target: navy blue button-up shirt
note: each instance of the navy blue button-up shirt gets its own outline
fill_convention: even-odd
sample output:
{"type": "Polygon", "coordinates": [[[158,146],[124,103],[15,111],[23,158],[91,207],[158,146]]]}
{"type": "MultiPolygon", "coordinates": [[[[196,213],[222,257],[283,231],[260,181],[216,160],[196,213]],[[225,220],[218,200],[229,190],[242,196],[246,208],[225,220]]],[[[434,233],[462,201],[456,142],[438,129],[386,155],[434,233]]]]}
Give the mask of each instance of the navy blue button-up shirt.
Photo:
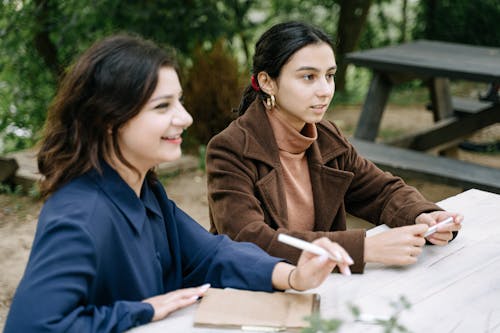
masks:
{"type": "Polygon", "coordinates": [[[45,204],[40,215],[31,253],[26,270],[14,297],[6,323],[5,332],[119,332],[150,321],[153,315],[152,306],[140,300],[181,288],[196,286],[209,282],[214,287],[229,287],[254,290],[273,291],[271,277],[273,268],[280,259],[269,256],[253,244],[233,242],[224,236],[215,236],[209,233],[169,200],[161,184],[148,185],[146,180],[143,186],[140,199],[112,168],[105,164],[102,175],[94,170],[74,180],[53,194],[45,204]]]}

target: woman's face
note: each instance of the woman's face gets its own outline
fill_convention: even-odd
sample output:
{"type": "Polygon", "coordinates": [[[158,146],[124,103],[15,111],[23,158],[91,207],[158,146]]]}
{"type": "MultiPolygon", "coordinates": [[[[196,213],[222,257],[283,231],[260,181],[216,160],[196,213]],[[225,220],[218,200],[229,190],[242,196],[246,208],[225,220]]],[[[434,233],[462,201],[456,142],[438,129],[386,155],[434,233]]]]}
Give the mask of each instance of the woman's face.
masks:
{"type": "Polygon", "coordinates": [[[193,120],[181,103],[182,89],[176,71],[169,67],[159,69],[157,86],[149,100],[138,114],[127,122],[119,131],[119,136],[118,140],[121,151],[126,160],[144,173],[151,168],[161,163],[176,160],[181,156],[181,146],[182,140],[181,135],[184,129],[191,125],[193,120]]]}
{"type": "Polygon", "coordinates": [[[310,44],[297,51],[282,68],[279,77],[274,81],[276,104],[276,109],[284,119],[290,123],[296,130],[301,130],[306,123],[315,123],[321,121],[333,97],[335,89],[334,76],[337,68],[333,51],[331,47],[325,43],[319,44],[310,44]]]}

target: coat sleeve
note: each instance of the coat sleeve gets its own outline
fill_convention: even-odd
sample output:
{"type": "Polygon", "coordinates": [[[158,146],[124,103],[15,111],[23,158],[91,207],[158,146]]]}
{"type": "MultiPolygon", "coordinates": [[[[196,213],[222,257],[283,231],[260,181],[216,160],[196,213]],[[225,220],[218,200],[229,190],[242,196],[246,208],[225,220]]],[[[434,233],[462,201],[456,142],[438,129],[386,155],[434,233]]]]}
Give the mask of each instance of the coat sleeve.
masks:
{"type": "Polygon", "coordinates": [[[385,224],[391,227],[397,227],[414,224],[416,218],[419,214],[439,210],[443,210],[439,206],[427,200],[413,187],[406,184],[402,179],[380,169],[375,164],[359,155],[353,146],[345,140],[349,148],[345,156],[343,163],[342,168],[353,173],[354,177],[348,190],[345,197],[346,209],[350,214],[359,217],[377,225],[385,224]]]}
{"type": "Polygon", "coordinates": [[[258,174],[254,164],[240,156],[244,142],[238,142],[235,138],[243,137],[239,135],[233,135],[223,132],[212,139],[207,148],[207,166],[208,198],[212,227],[211,231],[221,234],[227,234],[231,239],[242,242],[253,242],[272,256],[283,258],[296,265],[302,252],[278,241],[277,237],[279,233],[285,233],[309,241],[322,237],[326,237],[344,246],[356,263],[351,271],[361,273],[364,266],[363,260],[364,242],[365,230],[332,231],[291,231],[278,225],[268,213],[263,210],[260,202],[256,194],[256,182],[268,181],[266,177],[258,180],[258,174]]]}
{"type": "Polygon", "coordinates": [[[12,303],[5,327],[5,332],[120,332],[132,327],[149,322],[154,314],[151,305],[140,302],[118,301],[112,304],[99,306],[87,303],[87,299],[89,287],[96,274],[96,254],[92,235],[74,220],[52,221],[37,231],[30,258],[24,275],[18,287],[12,303]]]}
{"type": "Polygon", "coordinates": [[[222,235],[217,236],[210,233],[202,227],[170,200],[171,207],[178,231],[183,273],[183,287],[191,287],[209,282],[213,287],[222,288],[228,287],[240,289],[262,291],[273,291],[272,280],[272,273],[276,264],[284,259],[272,257],[252,243],[235,242],[222,235]]]}

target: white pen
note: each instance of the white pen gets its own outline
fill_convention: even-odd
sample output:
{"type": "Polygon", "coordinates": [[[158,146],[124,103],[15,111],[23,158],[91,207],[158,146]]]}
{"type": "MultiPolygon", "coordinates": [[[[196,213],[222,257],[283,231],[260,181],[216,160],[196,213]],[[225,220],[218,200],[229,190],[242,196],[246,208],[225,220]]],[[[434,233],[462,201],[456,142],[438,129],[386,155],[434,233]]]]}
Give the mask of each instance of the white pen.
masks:
{"type": "Polygon", "coordinates": [[[335,253],[335,257],[333,256],[327,251],[321,247],[309,242],[284,234],[278,234],[278,241],[279,241],[302,250],[322,256],[326,256],[332,260],[339,263],[343,263],[344,261],[339,253],[335,253]]]}
{"type": "Polygon", "coordinates": [[[436,232],[439,226],[441,226],[449,224],[453,222],[454,220],[454,218],[452,217],[448,217],[448,218],[440,222],[435,225],[430,227],[424,235],[424,238],[429,236],[436,232]]]}

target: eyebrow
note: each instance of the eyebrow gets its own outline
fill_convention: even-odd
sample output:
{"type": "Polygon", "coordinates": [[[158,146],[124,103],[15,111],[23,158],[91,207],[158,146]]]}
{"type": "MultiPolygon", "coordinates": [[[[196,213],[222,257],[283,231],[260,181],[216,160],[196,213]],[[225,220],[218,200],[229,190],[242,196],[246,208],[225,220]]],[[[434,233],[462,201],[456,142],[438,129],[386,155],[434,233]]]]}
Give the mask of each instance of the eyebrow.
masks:
{"type": "MultiPolygon", "coordinates": [[[[147,102],[150,103],[158,100],[167,99],[173,99],[175,95],[174,94],[171,94],[167,95],[162,95],[151,99],[147,102]]],[[[183,91],[180,91],[179,96],[182,97],[183,95],[183,91]]]]}
{"type": "MultiPolygon", "coordinates": [[[[320,70],[320,69],[313,67],[308,66],[304,66],[297,69],[297,72],[302,71],[308,70],[311,71],[319,72],[320,70]]],[[[337,70],[337,66],[333,66],[327,69],[327,71],[337,70]]]]}

